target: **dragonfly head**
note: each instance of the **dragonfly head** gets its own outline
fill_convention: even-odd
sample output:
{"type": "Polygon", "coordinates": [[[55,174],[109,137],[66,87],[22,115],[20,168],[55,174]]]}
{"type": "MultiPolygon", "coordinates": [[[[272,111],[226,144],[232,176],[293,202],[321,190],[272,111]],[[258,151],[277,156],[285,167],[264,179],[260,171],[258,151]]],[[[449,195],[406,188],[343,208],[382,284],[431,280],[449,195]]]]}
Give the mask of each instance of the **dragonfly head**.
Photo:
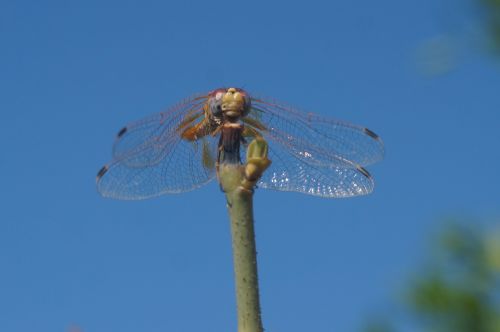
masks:
{"type": "Polygon", "coordinates": [[[249,113],[251,104],[249,95],[244,90],[236,88],[230,88],[226,89],[218,89],[212,92],[208,103],[211,115],[217,118],[223,118],[231,120],[237,120],[242,117],[245,117],[249,113]]]}

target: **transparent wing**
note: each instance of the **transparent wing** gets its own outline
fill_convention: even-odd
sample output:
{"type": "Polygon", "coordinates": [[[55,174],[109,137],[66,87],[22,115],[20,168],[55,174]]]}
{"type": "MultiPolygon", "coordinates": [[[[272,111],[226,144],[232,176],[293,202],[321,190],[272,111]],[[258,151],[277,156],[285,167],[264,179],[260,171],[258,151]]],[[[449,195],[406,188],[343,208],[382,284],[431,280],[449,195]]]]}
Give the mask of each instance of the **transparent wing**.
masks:
{"type": "Polygon", "coordinates": [[[383,143],[379,136],[369,129],[333,119],[324,117],[311,113],[305,113],[275,101],[255,97],[252,101],[252,110],[246,120],[260,129],[263,135],[269,139],[276,140],[285,146],[299,157],[310,163],[327,166],[346,168],[355,168],[372,164],[383,159],[384,153],[383,143]]]}
{"type": "Polygon", "coordinates": [[[194,96],[173,107],[165,112],[157,114],[128,125],[119,131],[113,150],[113,158],[111,162],[100,170],[97,177],[97,187],[100,193],[104,196],[122,199],[142,199],[166,193],[175,193],[187,191],[197,188],[214,178],[217,147],[217,138],[207,133],[201,133],[200,138],[193,141],[182,140],[181,134],[185,130],[204,120],[202,107],[207,98],[203,96],[194,96]]]}
{"type": "Polygon", "coordinates": [[[162,158],[164,154],[170,152],[164,146],[179,135],[182,130],[203,118],[203,106],[208,96],[196,95],[186,99],[164,112],[158,113],[127,125],[118,132],[113,148],[113,159],[124,159],[132,166],[136,166],[149,165],[162,158]],[[130,158],[132,154],[137,158],[130,158]]]}
{"type": "Polygon", "coordinates": [[[321,164],[307,159],[296,153],[287,143],[274,138],[273,139],[268,134],[266,140],[269,146],[269,158],[272,162],[270,166],[264,173],[257,185],[259,188],[298,192],[311,195],[329,198],[342,198],[368,194],[373,191],[374,185],[374,181],[368,172],[364,168],[347,163],[342,166],[331,164],[321,164]]]}
{"type": "Polygon", "coordinates": [[[265,138],[269,145],[269,157],[272,162],[271,166],[263,175],[258,185],[261,188],[272,189],[284,191],[294,191],[317,196],[333,198],[348,197],[367,194],[373,191],[374,182],[370,174],[363,166],[377,162],[383,158],[384,152],[382,140],[369,129],[336,120],[302,112],[278,102],[266,99],[256,98],[252,100],[252,109],[248,117],[244,119],[246,125],[251,127],[265,138]]]}

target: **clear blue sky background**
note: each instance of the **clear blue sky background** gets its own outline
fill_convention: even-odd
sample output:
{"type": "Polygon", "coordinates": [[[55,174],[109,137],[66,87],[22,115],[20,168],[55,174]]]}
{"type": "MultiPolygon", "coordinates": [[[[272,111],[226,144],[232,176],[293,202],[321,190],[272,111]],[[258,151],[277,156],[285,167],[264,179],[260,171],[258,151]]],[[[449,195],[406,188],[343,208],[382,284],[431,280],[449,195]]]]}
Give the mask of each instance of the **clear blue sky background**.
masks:
{"type": "Polygon", "coordinates": [[[235,331],[236,321],[230,237],[224,198],[215,183],[193,192],[137,202],[112,201],[98,196],[94,181],[97,170],[109,159],[114,135],[123,124],[164,109],[185,96],[223,86],[237,86],[282,100],[306,110],[368,126],[382,136],[386,145],[386,160],[370,168],[377,182],[375,192],[367,197],[339,200],[321,199],[298,194],[259,190],[256,195],[256,225],[264,325],[267,331],[356,331],[368,314],[392,309],[391,297],[421,263],[427,240],[443,216],[464,215],[490,219],[499,215],[500,153],[500,70],[491,57],[469,47],[470,23],[478,18],[466,0],[458,1],[277,1],[228,2],[194,1],[4,1],[0,2],[0,134],[1,142],[0,237],[0,332],[63,331],[76,324],[86,332],[235,331]],[[420,74],[419,53],[421,43],[443,34],[456,37],[456,66],[448,73],[431,77],[420,74]]]}

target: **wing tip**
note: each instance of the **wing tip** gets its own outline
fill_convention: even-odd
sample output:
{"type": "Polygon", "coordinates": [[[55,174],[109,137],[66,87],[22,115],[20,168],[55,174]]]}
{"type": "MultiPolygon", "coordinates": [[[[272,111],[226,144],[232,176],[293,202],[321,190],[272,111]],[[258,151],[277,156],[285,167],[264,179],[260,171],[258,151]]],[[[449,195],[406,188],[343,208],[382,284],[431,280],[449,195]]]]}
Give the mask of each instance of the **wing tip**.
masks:
{"type": "Polygon", "coordinates": [[[367,170],[361,166],[357,165],[356,168],[360,173],[370,180],[374,180],[373,179],[371,175],[368,171],[369,170],[367,170]]]}
{"type": "Polygon", "coordinates": [[[124,127],[120,129],[116,136],[118,137],[116,138],[120,138],[127,132],[128,128],[126,127],[124,127]]]}
{"type": "Polygon", "coordinates": [[[380,136],[376,134],[376,133],[371,130],[367,128],[363,128],[363,131],[369,136],[378,141],[382,141],[381,140],[380,136]]]}
{"type": "Polygon", "coordinates": [[[98,172],[96,176],[96,182],[97,182],[106,174],[109,169],[110,168],[106,165],[104,165],[98,172]]]}

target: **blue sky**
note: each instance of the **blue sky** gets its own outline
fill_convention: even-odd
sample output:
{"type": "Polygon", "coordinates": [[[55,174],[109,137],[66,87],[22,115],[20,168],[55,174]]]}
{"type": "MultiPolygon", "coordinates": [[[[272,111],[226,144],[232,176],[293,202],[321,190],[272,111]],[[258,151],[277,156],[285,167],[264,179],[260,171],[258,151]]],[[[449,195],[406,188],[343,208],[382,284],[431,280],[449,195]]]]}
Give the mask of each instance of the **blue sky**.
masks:
{"type": "Polygon", "coordinates": [[[470,46],[469,31],[477,18],[467,1],[312,1],[303,2],[105,1],[1,1],[0,6],[0,136],[2,140],[0,232],[0,331],[65,331],[76,325],[86,332],[235,331],[236,321],[231,249],[224,197],[215,183],[192,192],[136,202],[115,201],[99,197],[94,182],[96,171],[109,159],[114,135],[125,123],[162,110],[182,98],[222,86],[236,86],[285,101],[300,108],[367,126],[381,135],[386,145],[386,160],[369,168],[376,180],[375,193],[365,197],[337,200],[322,199],[298,194],[260,190],[255,195],[257,240],[264,326],[267,331],[355,331],[369,314],[392,310],[392,297],[421,262],[429,236],[439,228],[441,218],[453,215],[477,217],[491,223],[500,215],[498,196],[500,153],[500,83],[498,62],[470,46]],[[427,40],[444,36],[455,42],[454,69],[442,75],[425,76],[419,68],[419,47],[427,40]]]}

